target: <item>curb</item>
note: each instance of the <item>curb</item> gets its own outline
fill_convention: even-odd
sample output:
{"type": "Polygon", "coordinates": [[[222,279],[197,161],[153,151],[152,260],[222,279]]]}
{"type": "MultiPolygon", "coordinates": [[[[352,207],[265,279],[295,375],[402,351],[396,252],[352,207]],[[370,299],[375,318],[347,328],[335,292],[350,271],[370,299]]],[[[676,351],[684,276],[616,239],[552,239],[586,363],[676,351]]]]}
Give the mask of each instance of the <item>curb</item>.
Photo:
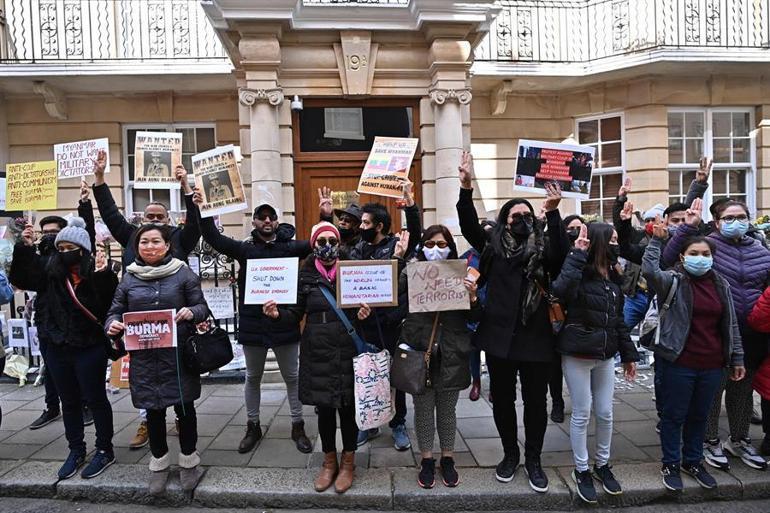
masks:
{"type": "MultiPolygon", "coordinates": [[[[435,488],[425,491],[416,485],[417,469],[411,468],[357,470],[354,488],[341,496],[332,489],[320,494],[311,489],[317,469],[267,469],[224,467],[209,467],[192,497],[180,489],[177,471],[172,470],[166,495],[152,498],[147,492],[148,471],[145,465],[115,464],[101,476],[87,481],[77,477],[64,481],[55,479],[60,462],[0,460],[0,496],[46,498],[95,502],[171,506],[193,505],[214,508],[260,508],[428,511],[432,512],[526,510],[544,511],[580,509],[584,507],[577,496],[570,476],[571,468],[548,468],[549,491],[543,495],[532,491],[521,467],[512,483],[500,483],[494,480],[494,469],[461,469],[461,485],[454,489],[443,486],[439,473],[435,488]]],[[[622,496],[610,497],[599,489],[600,505],[610,507],[625,507],[664,503],[697,503],[718,500],[753,500],[770,498],[770,477],[768,473],[737,467],[732,473],[712,472],[720,486],[715,490],[704,490],[684,474],[685,492],[679,495],[666,491],[662,485],[657,463],[615,465],[613,471],[625,488],[622,496]]]]}

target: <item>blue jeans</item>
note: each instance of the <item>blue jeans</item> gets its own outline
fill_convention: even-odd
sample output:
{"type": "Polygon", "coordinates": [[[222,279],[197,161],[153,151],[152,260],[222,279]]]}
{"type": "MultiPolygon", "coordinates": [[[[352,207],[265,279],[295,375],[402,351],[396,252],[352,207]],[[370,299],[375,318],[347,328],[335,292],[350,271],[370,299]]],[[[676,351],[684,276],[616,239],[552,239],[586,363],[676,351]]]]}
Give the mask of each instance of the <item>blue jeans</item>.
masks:
{"type": "Polygon", "coordinates": [[[481,351],[475,349],[471,351],[469,364],[471,373],[472,379],[478,381],[481,377],[481,357],[480,355],[481,351]]]}
{"type": "Polygon", "coordinates": [[[660,437],[663,456],[662,464],[697,464],[702,460],[703,444],[709,411],[715,396],[719,389],[723,373],[722,368],[703,370],[687,368],[660,358],[656,360],[656,375],[660,374],[662,389],[676,392],[664,394],[660,437]]]}
{"type": "Polygon", "coordinates": [[[633,296],[626,296],[624,304],[624,321],[627,326],[632,329],[643,320],[650,304],[650,297],[644,292],[639,291],[633,296]]]}

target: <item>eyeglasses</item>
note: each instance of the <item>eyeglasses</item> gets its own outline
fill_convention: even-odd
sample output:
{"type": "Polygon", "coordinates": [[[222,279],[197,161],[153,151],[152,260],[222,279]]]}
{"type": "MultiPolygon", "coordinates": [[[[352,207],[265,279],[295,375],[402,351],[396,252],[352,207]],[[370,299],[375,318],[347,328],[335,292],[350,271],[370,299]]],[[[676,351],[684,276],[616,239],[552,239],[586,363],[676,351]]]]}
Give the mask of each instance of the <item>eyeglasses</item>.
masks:
{"type": "Polygon", "coordinates": [[[447,248],[449,244],[445,241],[437,241],[429,240],[424,242],[424,247],[429,248],[433,248],[437,246],[441,249],[447,248]]]}
{"type": "Polygon", "coordinates": [[[533,218],[532,214],[528,213],[520,214],[522,213],[515,213],[511,215],[513,222],[516,223],[522,221],[527,222],[531,222],[533,218]]]}
{"type": "Polygon", "coordinates": [[[743,222],[748,221],[748,216],[746,215],[740,215],[736,216],[729,215],[722,217],[720,220],[728,224],[731,224],[736,221],[743,222]]]}
{"type": "Polygon", "coordinates": [[[318,237],[316,240],[316,244],[321,246],[325,246],[328,245],[332,247],[334,247],[338,244],[338,240],[335,238],[318,237]]]}
{"type": "Polygon", "coordinates": [[[258,214],[254,216],[255,221],[256,220],[263,221],[276,221],[277,219],[277,215],[269,214],[270,213],[266,213],[261,215],[258,214]]]}

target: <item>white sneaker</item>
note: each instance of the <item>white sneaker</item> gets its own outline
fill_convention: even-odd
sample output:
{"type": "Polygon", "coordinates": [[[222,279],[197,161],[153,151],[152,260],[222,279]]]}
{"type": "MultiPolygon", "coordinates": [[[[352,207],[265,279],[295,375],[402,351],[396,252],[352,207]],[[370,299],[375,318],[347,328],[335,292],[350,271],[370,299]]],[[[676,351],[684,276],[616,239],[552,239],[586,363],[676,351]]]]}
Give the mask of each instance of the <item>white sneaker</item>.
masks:
{"type": "Polygon", "coordinates": [[[751,440],[745,438],[738,441],[733,441],[731,437],[722,444],[724,449],[732,455],[741,459],[743,463],[752,468],[759,470],[766,470],[768,466],[767,462],[763,457],[759,455],[757,451],[751,444],[751,440]]]}
{"type": "Polygon", "coordinates": [[[703,444],[703,455],[706,463],[715,468],[727,471],[730,467],[729,462],[723,451],[722,445],[718,439],[713,441],[706,440],[703,444]]]}

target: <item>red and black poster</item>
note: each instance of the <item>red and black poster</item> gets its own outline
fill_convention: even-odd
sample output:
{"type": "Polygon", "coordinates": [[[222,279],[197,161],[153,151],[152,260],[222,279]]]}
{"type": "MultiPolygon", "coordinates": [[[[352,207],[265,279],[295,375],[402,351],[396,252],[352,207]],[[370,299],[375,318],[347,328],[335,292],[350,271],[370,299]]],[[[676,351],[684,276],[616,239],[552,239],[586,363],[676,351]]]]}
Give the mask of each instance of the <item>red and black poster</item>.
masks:
{"type": "Polygon", "coordinates": [[[123,317],[125,349],[129,351],[168,348],[177,347],[177,337],[175,317],[177,310],[163,310],[125,313],[123,317]]]}
{"type": "Polygon", "coordinates": [[[517,155],[517,163],[514,178],[514,189],[544,194],[546,183],[556,183],[560,186],[564,197],[583,199],[588,199],[590,191],[595,153],[595,148],[591,146],[562,144],[528,140],[520,140],[517,155]]]}

